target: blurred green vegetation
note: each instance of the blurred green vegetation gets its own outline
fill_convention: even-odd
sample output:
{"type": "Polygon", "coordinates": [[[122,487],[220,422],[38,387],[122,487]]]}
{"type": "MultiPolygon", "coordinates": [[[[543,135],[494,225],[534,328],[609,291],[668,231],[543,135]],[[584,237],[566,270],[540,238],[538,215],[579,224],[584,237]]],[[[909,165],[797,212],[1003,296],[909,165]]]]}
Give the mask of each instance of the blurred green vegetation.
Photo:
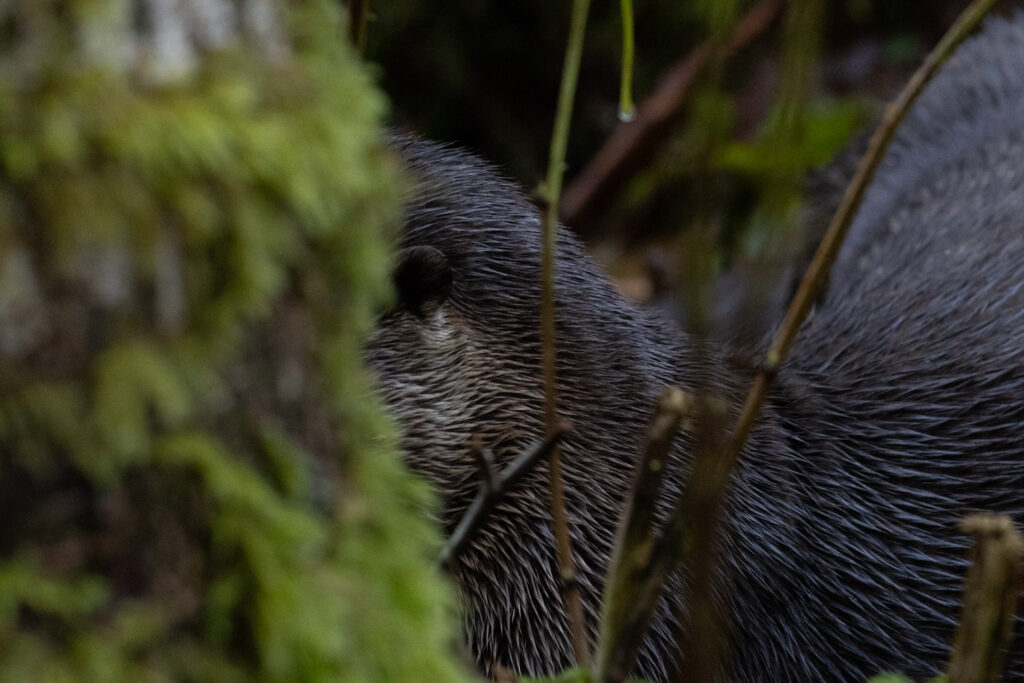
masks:
{"type": "Polygon", "coordinates": [[[359,348],[387,294],[389,237],[397,225],[397,175],[379,137],[384,101],[344,42],[340,7],[333,1],[150,4],[117,0],[15,0],[0,7],[0,681],[316,681],[459,680],[463,675],[452,654],[455,607],[435,567],[438,533],[427,523],[428,492],[400,467],[391,425],[372,396],[359,348]]]}

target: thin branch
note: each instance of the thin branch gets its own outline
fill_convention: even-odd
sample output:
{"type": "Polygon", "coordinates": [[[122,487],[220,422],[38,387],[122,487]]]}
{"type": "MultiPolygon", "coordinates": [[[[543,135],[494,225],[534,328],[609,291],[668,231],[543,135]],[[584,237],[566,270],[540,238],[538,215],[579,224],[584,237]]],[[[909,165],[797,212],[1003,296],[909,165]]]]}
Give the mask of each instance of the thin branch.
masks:
{"type": "Polygon", "coordinates": [[[666,558],[674,558],[685,566],[689,575],[688,604],[681,614],[683,659],[679,663],[682,680],[699,683],[717,680],[724,649],[723,623],[714,603],[714,581],[716,574],[719,524],[731,470],[720,457],[727,437],[728,410],[726,401],[702,397],[701,423],[695,435],[694,464],[686,486],[678,502],[660,551],[666,558]]]}
{"type": "MultiPolygon", "coordinates": [[[[554,291],[558,209],[565,163],[565,156],[590,0],[574,0],[570,29],[550,149],[547,179],[540,191],[544,200],[543,218],[541,329],[545,402],[545,423],[550,434],[557,425],[555,301],[554,291]]],[[[552,516],[563,598],[576,664],[589,665],[589,652],[582,605],[576,579],[568,522],[565,510],[560,451],[555,447],[549,465],[552,516]]]]}
{"type": "Polygon", "coordinates": [[[481,479],[482,484],[485,490],[492,491],[499,488],[501,484],[494,469],[494,462],[493,453],[488,449],[483,446],[481,438],[478,434],[474,434],[471,440],[471,452],[477,464],[481,479]]]}
{"type": "MultiPolygon", "coordinates": [[[[728,443],[720,449],[714,445],[714,430],[704,426],[697,431],[707,439],[708,449],[697,445],[693,472],[661,538],[652,555],[646,582],[636,593],[634,610],[629,618],[639,632],[646,632],[660,592],[672,570],[680,563],[685,546],[714,549],[724,489],[745,445],[778,369],[786,357],[796,334],[827,275],[865,190],[895,130],[913,102],[954,49],[992,6],[996,0],[975,0],[963,13],[933,50],[894,103],[889,106],[811,264],[768,353],[767,358],[748,395],[728,443]],[[706,458],[704,450],[718,457],[706,458]]],[[[706,591],[701,582],[709,581],[714,572],[713,559],[707,558],[696,564],[696,590],[706,591]]],[[[689,671],[692,680],[708,680],[702,667],[700,672],[689,671]]],[[[706,655],[689,651],[688,665],[706,655]]],[[[691,621],[688,638],[692,642],[692,631],[699,626],[691,621]]]]}
{"type": "MultiPolygon", "coordinates": [[[[995,0],[975,0],[961,15],[931,52],[894,102],[887,109],[829,227],[773,341],[762,367],[748,395],[727,445],[717,451],[720,455],[709,464],[707,484],[695,487],[694,501],[703,501],[706,507],[697,518],[691,509],[689,520],[673,520],[669,527],[676,526],[682,538],[703,537],[692,541],[691,547],[707,550],[715,547],[725,487],[744,448],[779,368],[788,354],[799,328],[817,297],[873,175],[898,126],[920,93],[957,46],[991,7],[995,0]]],[[[694,641],[714,632],[716,624],[710,602],[710,580],[714,573],[714,554],[710,552],[690,553],[683,559],[695,577],[694,596],[706,595],[707,604],[694,612],[710,623],[692,624],[687,633],[688,680],[711,680],[716,672],[707,670],[703,650],[718,644],[706,642],[701,643],[702,657],[693,657],[694,641]]],[[[659,558],[656,552],[655,563],[662,563],[662,573],[674,563],[671,557],[659,558]]],[[[664,554],[671,555],[678,551],[668,537],[664,554]]],[[[695,467],[693,480],[701,469],[695,467]]]]}
{"type": "Polygon", "coordinates": [[[712,41],[704,43],[675,65],[661,82],[655,92],[639,105],[634,121],[620,124],[610,138],[567,188],[562,202],[561,219],[586,238],[593,230],[593,218],[615,198],[628,180],[652,160],[683,114],[690,90],[697,78],[716,57],[727,59],[748,44],[768,27],[781,5],[781,0],[763,0],[744,16],[720,50],[712,41]]]}
{"type": "Polygon", "coordinates": [[[727,451],[723,455],[730,471],[742,452],[776,373],[788,354],[799,328],[807,316],[824,283],[863,196],[898,126],[918,96],[940,67],[997,0],[976,0],[968,6],[927,57],[895,101],[886,107],[882,120],[871,139],[866,153],[844,194],[842,201],[805,275],[767,354],[763,367],[747,397],[727,451]]]}
{"type": "Polygon", "coordinates": [[[635,38],[633,5],[632,0],[620,0],[623,39],[622,44],[622,58],[619,109],[619,120],[629,123],[635,119],[636,109],[633,101],[632,88],[634,70],[635,50],[635,38]]]}
{"type": "Polygon", "coordinates": [[[499,476],[493,472],[493,463],[480,443],[479,437],[475,436],[471,447],[482,472],[481,489],[463,516],[442,550],[440,564],[451,571],[455,561],[502,497],[508,492],[540,461],[550,456],[569,429],[568,425],[562,423],[549,433],[546,439],[524,450],[499,476]]]}
{"type": "Polygon", "coordinates": [[[963,520],[961,529],[975,537],[963,600],[963,612],[956,636],[948,669],[947,679],[949,683],[996,683],[1001,679],[1004,656],[1012,636],[1014,617],[1021,586],[1024,540],[1006,515],[985,515],[971,515],[963,520]]]}
{"type": "Polygon", "coordinates": [[[659,396],[654,415],[648,429],[646,442],[638,463],[632,489],[627,499],[627,508],[618,528],[616,543],[610,561],[610,570],[604,593],[597,661],[597,675],[595,680],[611,683],[622,682],[630,672],[635,653],[643,639],[643,629],[637,629],[628,617],[633,607],[637,590],[643,583],[655,543],[654,518],[655,505],[673,441],[693,407],[693,398],[679,389],[666,387],[659,396]]]}
{"type": "MultiPolygon", "coordinates": [[[[634,583],[630,586],[632,597],[625,614],[620,616],[623,636],[614,647],[622,650],[605,656],[610,661],[617,660],[617,670],[630,671],[657,605],[661,591],[671,573],[677,567],[686,547],[714,548],[714,523],[716,495],[728,480],[728,474],[718,459],[727,411],[725,403],[707,396],[698,396],[696,401],[687,411],[695,425],[692,429],[695,437],[693,469],[661,535],[654,543],[647,566],[637,570],[634,583]]],[[[711,606],[699,601],[691,606],[690,626],[706,626],[712,613],[711,606]]],[[[709,585],[713,569],[709,563],[702,577],[699,566],[691,585],[691,595],[709,585]]],[[[709,668],[717,661],[717,647],[711,647],[699,656],[709,668]]],[[[598,681],[614,681],[609,668],[598,681]]],[[[682,677],[679,680],[707,680],[682,677]]]]}

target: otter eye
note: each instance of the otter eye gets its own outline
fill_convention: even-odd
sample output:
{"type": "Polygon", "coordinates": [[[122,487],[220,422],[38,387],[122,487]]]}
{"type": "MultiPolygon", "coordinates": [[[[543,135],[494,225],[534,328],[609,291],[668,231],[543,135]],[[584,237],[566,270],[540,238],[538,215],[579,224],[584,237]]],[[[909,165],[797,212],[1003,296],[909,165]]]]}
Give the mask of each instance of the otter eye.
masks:
{"type": "Polygon", "coordinates": [[[444,254],[436,248],[428,246],[413,246],[400,250],[393,277],[400,304],[419,317],[424,318],[443,303],[448,296],[452,280],[452,274],[448,260],[444,254]]]}

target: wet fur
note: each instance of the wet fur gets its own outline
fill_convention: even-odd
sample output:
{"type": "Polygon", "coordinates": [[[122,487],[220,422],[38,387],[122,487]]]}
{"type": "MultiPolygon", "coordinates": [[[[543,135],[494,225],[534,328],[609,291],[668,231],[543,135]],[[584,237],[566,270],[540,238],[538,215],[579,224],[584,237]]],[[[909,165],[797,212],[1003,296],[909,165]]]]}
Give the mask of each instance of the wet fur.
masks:
{"type": "MultiPolygon", "coordinates": [[[[958,520],[973,509],[1024,514],[1024,78],[1024,18],[1009,22],[991,22],[984,35],[965,44],[913,111],[867,197],[825,299],[802,331],[734,478],[727,517],[718,600],[732,627],[731,680],[857,681],[893,669],[921,678],[944,667],[958,614],[967,540],[957,529],[958,520]]],[[[452,282],[432,305],[396,309],[384,317],[368,352],[386,399],[404,429],[403,447],[410,465],[432,481],[445,499],[442,523],[450,531],[480,486],[466,443],[477,432],[503,463],[542,433],[539,328],[539,215],[520,191],[470,154],[407,138],[395,143],[414,181],[402,246],[431,246],[447,257],[452,282]]],[[[563,416],[576,427],[564,445],[566,496],[589,629],[594,632],[609,548],[653,399],[661,386],[710,383],[738,402],[750,375],[709,350],[696,355],[694,343],[654,316],[624,302],[571,236],[563,232],[558,247],[559,399],[563,416]]],[[[485,671],[497,663],[527,674],[552,673],[572,663],[556,575],[544,468],[539,468],[500,504],[456,566],[468,644],[485,671]]],[[[675,674],[676,615],[684,594],[679,579],[672,579],[636,671],[651,680],[666,680],[675,674]]],[[[1018,632],[1008,659],[1008,681],[1024,678],[1024,645],[1018,632]]],[[[685,442],[676,451],[668,495],[679,492],[688,457],[685,442]]]]}

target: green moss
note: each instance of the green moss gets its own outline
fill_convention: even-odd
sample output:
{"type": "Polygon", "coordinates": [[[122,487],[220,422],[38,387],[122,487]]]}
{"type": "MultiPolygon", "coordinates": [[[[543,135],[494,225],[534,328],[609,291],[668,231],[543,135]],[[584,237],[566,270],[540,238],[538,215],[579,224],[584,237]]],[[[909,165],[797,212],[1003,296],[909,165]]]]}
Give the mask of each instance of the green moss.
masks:
{"type": "MultiPolygon", "coordinates": [[[[343,42],[338,2],[274,2],[264,24],[187,24],[177,51],[167,52],[136,3],[116,0],[17,1],[0,13],[0,277],[0,558],[0,680],[181,681],[458,680],[464,676],[449,651],[454,636],[451,595],[433,567],[438,541],[423,512],[430,496],[400,467],[392,427],[373,398],[359,346],[387,295],[388,237],[396,218],[396,177],[378,133],[383,101],[343,42]]],[[[224,3],[230,16],[246,3],[224,3]]]]}

